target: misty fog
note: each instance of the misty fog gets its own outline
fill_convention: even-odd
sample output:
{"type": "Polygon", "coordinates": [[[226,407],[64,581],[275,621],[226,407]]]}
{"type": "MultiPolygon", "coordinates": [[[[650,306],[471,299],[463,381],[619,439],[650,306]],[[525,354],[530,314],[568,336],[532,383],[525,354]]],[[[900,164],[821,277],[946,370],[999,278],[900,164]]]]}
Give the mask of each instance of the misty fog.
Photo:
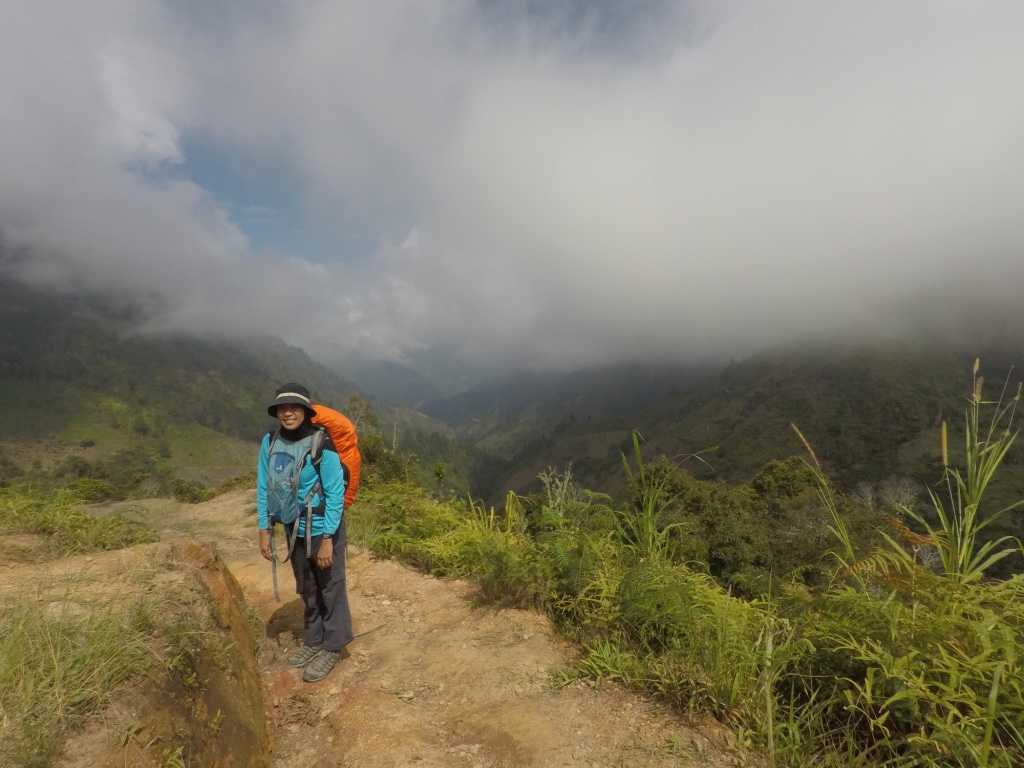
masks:
{"type": "Polygon", "coordinates": [[[671,2],[617,3],[447,2],[163,2],[148,0],[10,2],[0,24],[0,238],[3,270],[33,284],[109,296],[145,307],[148,328],[212,333],[272,332],[321,356],[359,355],[400,361],[442,345],[456,356],[488,366],[573,367],[641,357],[685,359],[743,354],[808,332],[883,333],[961,328],[967,317],[1003,325],[1015,318],[1024,233],[1024,45],[1024,4],[1015,1],[671,2]],[[317,248],[283,248],[254,232],[238,201],[203,185],[196,145],[254,169],[251,195],[288,203],[267,206],[268,228],[287,213],[293,227],[316,234],[317,248]]]}

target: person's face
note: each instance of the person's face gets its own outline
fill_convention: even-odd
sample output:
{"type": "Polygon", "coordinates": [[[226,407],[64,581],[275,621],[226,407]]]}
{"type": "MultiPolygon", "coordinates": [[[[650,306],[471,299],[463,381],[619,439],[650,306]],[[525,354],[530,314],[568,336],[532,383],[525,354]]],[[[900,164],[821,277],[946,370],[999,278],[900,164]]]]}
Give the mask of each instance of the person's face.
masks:
{"type": "Polygon", "coordinates": [[[300,426],[306,418],[306,411],[301,405],[284,404],[276,406],[276,415],[282,427],[291,430],[300,426]]]}

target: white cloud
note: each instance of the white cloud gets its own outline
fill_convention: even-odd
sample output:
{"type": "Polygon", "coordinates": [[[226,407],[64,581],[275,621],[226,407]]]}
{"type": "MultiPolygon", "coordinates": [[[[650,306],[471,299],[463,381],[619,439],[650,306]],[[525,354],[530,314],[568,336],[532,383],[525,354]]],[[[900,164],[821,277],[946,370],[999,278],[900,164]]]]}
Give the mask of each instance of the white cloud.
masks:
{"type": "Polygon", "coordinates": [[[1024,12],[1020,2],[757,2],[643,4],[636,24],[625,24],[617,5],[597,3],[581,22],[552,10],[540,19],[515,4],[393,2],[221,3],[201,6],[108,0],[95,4],[39,3],[16,8],[0,35],[0,90],[10,95],[3,117],[0,225],[9,241],[33,245],[39,255],[31,270],[115,289],[163,296],[154,324],[231,330],[267,326],[308,346],[340,343],[391,357],[444,342],[468,356],[524,364],[583,364],[632,355],[699,354],[745,350],[811,330],[876,327],[895,316],[886,309],[933,290],[947,296],[969,276],[977,296],[1004,296],[1021,262],[1024,158],[1017,148],[1024,128],[1024,52],[1017,38],[1024,12]],[[226,212],[230,207],[187,182],[155,182],[145,172],[182,162],[181,136],[190,131],[285,166],[302,181],[303,203],[312,222],[348,243],[353,231],[379,245],[350,262],[312,267],[287,254],[257,253],[226,212]],[[295,296],[312,307],[310,330],[286,332],[295,296]]]}

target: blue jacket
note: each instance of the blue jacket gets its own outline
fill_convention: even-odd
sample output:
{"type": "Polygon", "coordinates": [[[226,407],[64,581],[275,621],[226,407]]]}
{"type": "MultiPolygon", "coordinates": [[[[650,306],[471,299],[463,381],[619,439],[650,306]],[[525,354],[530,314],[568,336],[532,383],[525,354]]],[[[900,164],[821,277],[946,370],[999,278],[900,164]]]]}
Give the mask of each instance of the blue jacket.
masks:
{"type": "MultiPolygon", "coordinates": [[[[319,480],[322,484],[324,500],[316,493],[311,501],[314,509],[312,536],[333,535],[341,524],[344,506],[345,476],[339,456],[329,437],[325,435],[321,456],[319,476],[308,455],[299,477],[298,499],[302,501],[319,480]],[[323,503],[323,515],[315,514],[323,503]]],[[[270,528],[267,507],[267,495],[269,464],[269,450],[272,433],[266,433],[261,442],[257,467],[257,508],[259,528],[265,530],[270,528]]],[[[304,508],[298,523],[300,537],[305,535],[305,513],[304,508]]]]}

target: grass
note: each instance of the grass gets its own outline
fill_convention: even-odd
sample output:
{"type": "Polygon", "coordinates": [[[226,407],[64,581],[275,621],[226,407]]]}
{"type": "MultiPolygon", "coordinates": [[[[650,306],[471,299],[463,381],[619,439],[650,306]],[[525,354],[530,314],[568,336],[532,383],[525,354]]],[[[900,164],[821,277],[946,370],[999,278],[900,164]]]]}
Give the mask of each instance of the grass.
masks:
{"type": "Polygon", "coordinates": [[[81,723],[86,716],[106,706],[118,685],[143,674],[150,668],[153,660],[146,647],[146,636],[132,626],[128,612],[111,608],[99,610],[80,616],[68,609],[51,612],[30,597],[3,606],[4,620],[0,628],[0,756],[4,764],[29,768],[47,768],[60,751],[62,736],[81,723]]]}
{"type": "MultiPolygon", "coordinates": [[[[194,742],[187,730],[219,728],[221,715],[202,712],[202,702],[210,669],[231,670],[234,646],[216,627],[209,602],[198,582],[187,578],[169,582],[156,579],[180,568],[163,550],[130,573],[103,577],[124,582],[113,597],[86,588],[79,579],[55,600],[53,594],[18,595],[0,604],[4,619],[0,627],[0,765],[22,768],[51,768],[59,757],[65,738],[122,695],[141,695],[132,687],[144,683],[141,716],[145,718],[147,703],[185,719],[170,722],[166,713],[157,715],[147,736],[169,755],[181,754],[190,766],[194,742]]],[[[143,724],[133,720],[125,738],[131,738],[143,724]]]]}
{"type": "MultiPolygon", "coordinates": [[[[147,633],[133,619],[134,613],[123,605],[82,606],[65,595],[62,600],[48,602],[40,595],[22,595],[1,605],[4,619],[0,626],[0,764],[38,768],[50,766],[59,752],[62,736],[82,722],[89,714],[105,707],[117,686],[150,670],[154,659],[147,649],[147,633]]],[[[77,498],[67,491],[48,497],[25,488],[0,490],[0,533],[31,533],[44,535],[56,555],[110,549],[156,540],[151,529],[118,517],[92,518],[76,507],[77,498]]]]}
{"type": "Polygon", "coordinates": [[[254,470],[258,445],[254,442],[245,441],[225,435],[198,424],[190,424],[186,426],[174,425],[168,428],[167,439],[170,455],[167,461],[168,468],[176,475],[185,479],[214,485],[226,482],[242,474],[254,470]]]}
{"type": "Polygon", "coordinates": [[[104,517],[92,517],[78,507],[81,498],[66,490],[47,496],[27,488],[0,488],[0,533],[25,533],[43,535],[48,545],[56,554],[65,555],[83,552],[117,549],[136,544],[157,541],[156,533],[148,526],[120,515],[111,515],[104,517]]]}

